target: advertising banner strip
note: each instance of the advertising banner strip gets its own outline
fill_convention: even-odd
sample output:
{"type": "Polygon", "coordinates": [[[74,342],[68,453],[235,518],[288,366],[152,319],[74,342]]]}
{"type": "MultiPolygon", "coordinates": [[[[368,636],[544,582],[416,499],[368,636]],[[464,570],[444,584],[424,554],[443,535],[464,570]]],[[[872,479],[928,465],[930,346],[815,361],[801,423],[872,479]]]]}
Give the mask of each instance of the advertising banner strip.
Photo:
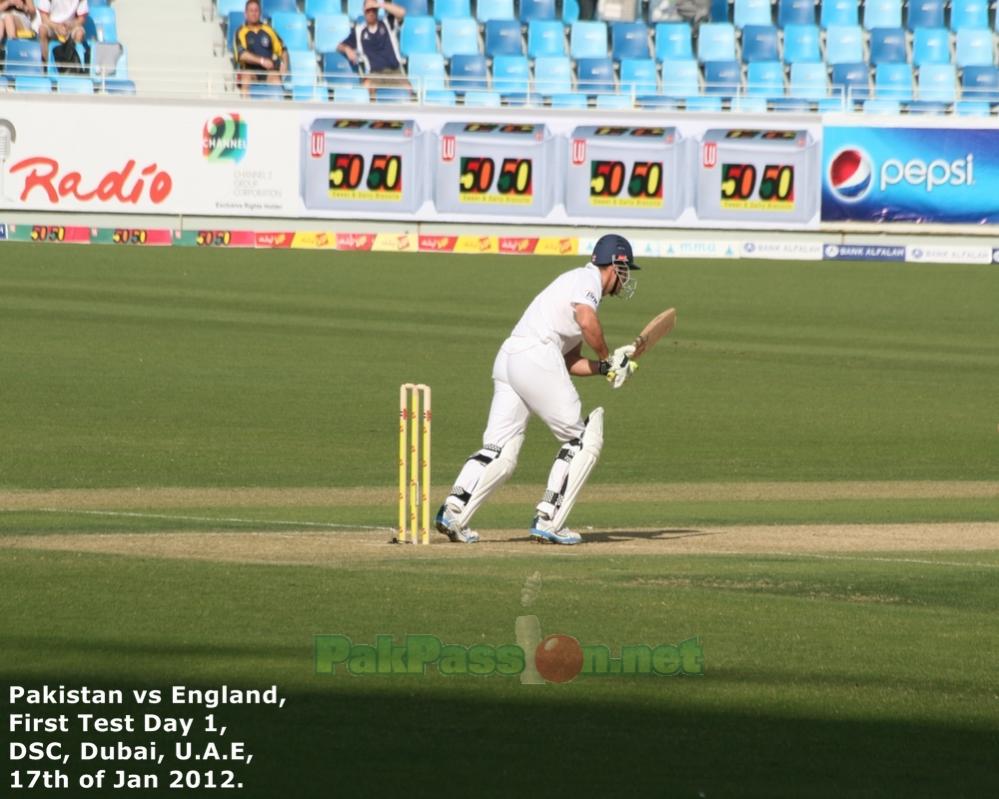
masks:
{"type": "Polygon", "coordinates": [[[905,245],[837,244],[826,244],[823,248],[822,256],[824,260],[869,261],[906,261],[906,249],[905,245]]]}
{"type": "Polygon", "coordinates": [[[92,230],[91,243],[106,244],[152,246],[173,246],[173,231],[166,229],[125,228],[99,228],[92,230]]]}
{"type": "Polygon", "coordinates": [[[37,225],[17,224],[15,225],[7,225],[7,239],[11,241],[26,241],[87,244],[91,242],[91,231],[90,227],[54,225],[37,225]]]}

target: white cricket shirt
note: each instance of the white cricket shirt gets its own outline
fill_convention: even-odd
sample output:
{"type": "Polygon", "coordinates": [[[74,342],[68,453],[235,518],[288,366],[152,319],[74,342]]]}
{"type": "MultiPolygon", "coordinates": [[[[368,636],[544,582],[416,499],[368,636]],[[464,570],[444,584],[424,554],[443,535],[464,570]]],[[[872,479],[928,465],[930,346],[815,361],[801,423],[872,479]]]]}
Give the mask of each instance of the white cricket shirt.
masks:
{"type": "Polygon", "coordinates": [[[511,337],[528,339],[537,342],[556,345],[563,355],[582,342],[582,332],[574,317],[574,304],[587,305],[596,311],[599,307],[602,294],[600,271],[595,265],[587,265],[562,274],[537,295],[525,311],[511,333],[511,337]]]}
{"type": "Polygon", "coordinates": [[[49,13],[50,21],[54,23],[64,23],[76,17],[89,14],[88,0],[37,0],[36,5],[37,11],[49,13]]]}

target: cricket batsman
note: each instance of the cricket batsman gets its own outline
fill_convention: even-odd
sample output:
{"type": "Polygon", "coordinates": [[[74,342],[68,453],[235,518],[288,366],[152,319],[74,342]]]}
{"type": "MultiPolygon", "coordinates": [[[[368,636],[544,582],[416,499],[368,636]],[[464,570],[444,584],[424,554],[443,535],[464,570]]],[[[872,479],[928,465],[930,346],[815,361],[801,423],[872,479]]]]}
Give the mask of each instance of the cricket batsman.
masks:
{"type": "Polygon", "coordinates": [[[603,440],[603,408],[596,408],[584,419],[581,414],[581,401],[570,377],[605,376],[613,388],[619,388],[638,366],[630,357],[636,348],[628,344],[610,352],[597,314],[601,300],[606,295],[629,298],[638,284],[630,275],[637,268],[630,243],[621,235],[605,234],[595,244],[589,264],[563,273],[536,296],[500,348],[493,366],[494,393],[481,448],[468,458],[435,518],[436,528],[453,542],[475,543],[480,535],[469,528],[470,520],[484,501],[512,475],[516,465],[531,412],[542,418],[561,445],[550,472],[546,488],[529,530],[533,541],[572,545],[581,543],[581,536],[566,527],[567,518],[601,451],[603,440]],[[599,357],[594,361],[581,355],[583,342],[599,357]]]}

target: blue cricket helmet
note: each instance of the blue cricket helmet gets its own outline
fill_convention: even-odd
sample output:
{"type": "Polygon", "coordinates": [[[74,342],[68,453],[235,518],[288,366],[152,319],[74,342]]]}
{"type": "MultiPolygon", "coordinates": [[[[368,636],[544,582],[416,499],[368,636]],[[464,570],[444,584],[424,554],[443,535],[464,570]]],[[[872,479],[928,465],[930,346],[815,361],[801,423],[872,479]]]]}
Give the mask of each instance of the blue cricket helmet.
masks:
{"type": "Polygon", "coordinates": [[[622,264],[633,270],[641,268],[633,262],[633,251],[630,242],[622,236],[615,234],[606,234],[597,241],[593,249],[591,257],[591,263],[601,266],[622,264]]]}

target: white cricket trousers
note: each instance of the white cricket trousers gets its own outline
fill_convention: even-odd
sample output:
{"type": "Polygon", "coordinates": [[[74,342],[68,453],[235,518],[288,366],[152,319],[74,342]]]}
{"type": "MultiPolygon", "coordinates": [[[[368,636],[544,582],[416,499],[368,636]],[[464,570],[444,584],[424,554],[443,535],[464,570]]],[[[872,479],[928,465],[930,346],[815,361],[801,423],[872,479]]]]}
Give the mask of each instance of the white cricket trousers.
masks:
{"type": "Polygon", "coordinates": [[[564,443],[582,436],[585,426],[581,413],[581,401],[568,372],[562,353],[556,345],[518,337],[509,337],[501,347],[493,365],[494,393],[482,445],[501,447],[518,434],[524,433],[531,413],[535,414],[545,422],[559,442],[564,443]]]}

